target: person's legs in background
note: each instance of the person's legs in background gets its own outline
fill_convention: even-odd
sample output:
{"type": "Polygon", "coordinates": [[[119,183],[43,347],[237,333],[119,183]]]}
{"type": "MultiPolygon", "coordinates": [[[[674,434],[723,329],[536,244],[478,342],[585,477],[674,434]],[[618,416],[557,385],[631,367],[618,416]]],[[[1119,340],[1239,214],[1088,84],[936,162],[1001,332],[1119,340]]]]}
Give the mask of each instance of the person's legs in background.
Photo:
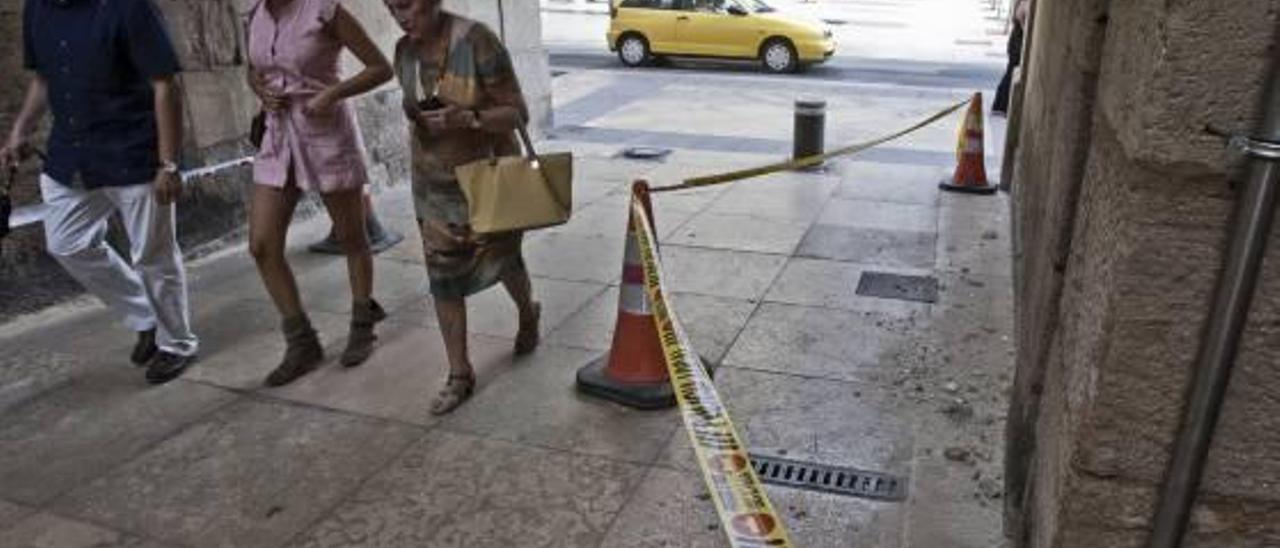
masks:
{"type": "Polygon", "coordinates": [[[1007,68],[997,89],[992,105],[992,113],[996,115],[1005,115],[1008,109],[1010,88],[1014,71],[1020,66],[1022,52],[1023,30],[1022,25],[1015,22],[1007,44],[1008,61],[1007,68]]]}
{"type": "MultiPolygon", "coordinates": [[[[363,204],[365,216],[364,225],[371,252],[376,254],[391,248],[403,241],[404,236],[396,231],[387,229],[379,220],[374,209],[371,195],[367,185],[363,191],[363,204]]],[[[309,246],[308,250],[314,253],[341,255],[346,253],[336,231],[336,227],[332,227],[324,239],[309,246]]]]}

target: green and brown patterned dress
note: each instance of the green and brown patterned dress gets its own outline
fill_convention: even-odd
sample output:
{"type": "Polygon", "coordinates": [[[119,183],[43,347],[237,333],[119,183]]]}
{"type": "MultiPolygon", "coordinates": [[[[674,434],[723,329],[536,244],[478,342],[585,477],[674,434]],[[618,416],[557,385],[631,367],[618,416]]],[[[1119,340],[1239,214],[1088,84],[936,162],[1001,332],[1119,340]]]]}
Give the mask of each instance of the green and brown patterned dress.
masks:
{"type": "MultiPolygon", "coordinates": [[[[452,247],[431,236],[431,222],[461,236],[469,233],[467,204],[454,173],[454,167],[491,156],[491,152],[499,156],[518,154],[519,146],[514,133],[502,134],[470,129],[457,129],[431,135],[411,122],[412,186],[416,213],[422,233],[432,296],[442,299],[456,299],[472,295],[494,285],[508,272],[525,268],[521,254],[522,233],[486,235],[484,245],[477,248],[452,247]]],[[[421,50],[406,36],[396,46],[396,70],[407,101],[415,103],[433,96],[445,105],[481,110],[504,106],[518,109],[523,120],[528,120],[527,109],[508,52],[498,37],[483,24],[446,12],[448,35],[444,57],[435,63],[421,58],[421,50]]]]}

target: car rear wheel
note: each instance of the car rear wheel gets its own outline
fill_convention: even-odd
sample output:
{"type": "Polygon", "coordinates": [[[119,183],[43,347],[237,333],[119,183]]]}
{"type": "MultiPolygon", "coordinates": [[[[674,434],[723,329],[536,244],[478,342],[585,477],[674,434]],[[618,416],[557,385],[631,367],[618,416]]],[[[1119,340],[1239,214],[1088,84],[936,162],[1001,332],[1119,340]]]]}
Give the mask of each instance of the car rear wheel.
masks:
{"type": "Polygon", "coordinates": [[[794,73],[799,65],[797,55],[793,46],[786,39],[773,39],[766,43],[761,49],[760,53],[762,66],[768,71],[774,73],[794,73]]]}
{"type": "Polygon", "coordinates": [[[619,39],[617,51],[620,61],[625,65],[631,67],[638,67],[644,65],[650,61],[651,55],[647,41],[642,36],[635,34],[628,34],[619,39]]]}

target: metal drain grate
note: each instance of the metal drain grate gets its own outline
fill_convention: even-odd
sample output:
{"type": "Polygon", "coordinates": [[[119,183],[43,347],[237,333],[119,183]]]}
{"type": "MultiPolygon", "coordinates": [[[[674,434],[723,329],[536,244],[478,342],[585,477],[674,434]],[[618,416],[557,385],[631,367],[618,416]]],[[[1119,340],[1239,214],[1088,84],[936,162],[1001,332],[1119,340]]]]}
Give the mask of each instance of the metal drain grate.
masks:
{"type": "Polygon", "coordinates": [[[895,476],[843,467],[804,462],[768,456],[751,454],[751,459],[754,467],[761,480],[766,483],[869,499],[888,501],[903,501],[906,497],[906,480],[895,476]]]}
{"type": "Polygon", "coordinates": [[[664,159],[672,152],[671,149],[654,147],[639,146],[625,148],[620,152],[620,156],[630,159],[659,161],[664,159]]]}
{"type": "Polygon", "coordinates": [[[869,271],[862,274],[856,291],[857,295],[929,303],[936,303],[938,296],[938,283],[936,278],[931,277],[911,276],[869,271]]]}

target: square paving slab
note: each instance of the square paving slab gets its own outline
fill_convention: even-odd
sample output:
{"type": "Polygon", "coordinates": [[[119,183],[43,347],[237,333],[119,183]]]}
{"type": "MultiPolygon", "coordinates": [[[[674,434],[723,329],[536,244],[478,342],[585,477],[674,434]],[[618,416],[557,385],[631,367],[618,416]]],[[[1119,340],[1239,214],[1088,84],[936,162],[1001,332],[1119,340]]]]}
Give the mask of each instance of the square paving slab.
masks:
{"type": "MultiPolygon", "coordinates": [[[[861,312],[865,311],[880,312],[902,316],[923,315],[929,312],[929,304],[876,298],[858,294],[857,289],[865,273],[871,270],[884,270],[880,267],[866,266],[853,263],[801,258],[793,258],[788,263],[776,282],[765,297],[766,301],[807,306],[831,308],[861,312]]],[[[895,272],[911,275],[927,275],[929,271],[912,269],[895,269],[895,272]]]]}
{"type": "Polygon", "coordinates": [[[730,545],[722,528],[713,502],[707,492],[703,478],[698,473],[655,468],[649,472],[632,499],[610,529],[606,546],[613,548],[728,548],[730,545]]]}
{"type": "Polygon", "coordinates": [[[796,254],[801,257],[823,259],[857,263],[865,265],[899,268],[930,269],[934,268],[936,237],[932,232],[919,232],[857,228],[819,224],[812,228],[801,243],[796,254]]]}
{"type": "MultiPolygon", "coordinates": [[[[822,464],[848,467],[905,477],[911,472],[913,426],[909,416],[904,415],[882,389],[869,385],[804,378],[727,367],[719,371],[716,381],[717,388],[752,453],[822,464]]],[[[663,460],[662,465],[693,471],[698,469],[687,433],[682,431],[676,434],[663,460]]]]}
{"type": "Polygon", "coordinates": [[[843,199],[834,199],[829,202],[817,221],[819,225],[885,230],[896,230],[912,232],[934,232],[937,227],[937,210],[933,206],[843,199]]]}
{"type": "Polygon", "coordinates": [[[617,233],[600,236],[587,236],[564,234],[547,234],[529,238],[524,244],[524,257],[531,273],[536,276],[571,281],[602,283],[615,283],[621,276],[625,237],[622,231],[625,227],[625,221],[618,225],[617,233]]]}
{"type": "Polygon", "coordinates": [[[362,546],[366,547],[499,548],[598,548],[608,528],[643,478],[644,468],[603,459],[528,447],[436,430],[363,486],[358,492],[291,545],[306,547],[362,546]]]}
{"type": "Polygon", "coordinates": [[[48,513],[38,513],[7,530],[0,530],[0,545],[9,548],[164,548],[165,545],[134,535],[64,518],[48,513]]]}
{"type": "Polygon", "coordinates": [[[711,207],[711,211],[720,214],[734,214],[810,223],[815,220],[824,208],[834,189],[834,184],[825,182],[820,179],[816,181],[800,179],[796,181],[776,180],[751,180],[738,183],[711,207]]]}
{"type": "Polygon", "coordinates": [[[118,320],[95,300],[82,313],[70,318],[52,315],[45,321],[34,319],[16,321],[0,326],[0,385],[0,417],[5,409],[20,404],[86,372],[131,367],[129,356],[136,336],[120,324],[118,320]]]}
{"type": "MultiPolygon", "coordinates": [[[[309,311],[323,311],[333,314],[350,315],[352,303],[346,259],[342,259],[322,268],[298,273],[299,290],[303,304],[309,311]]],[[[427,294],[427,274],[424,265],[385,259],[375,259],[373,297],[391,311],[398,304],[427,294]]]]}
{"type": "MultiPolygon", "coordinates": [[[[714,363],[720,362],[745,325],[756,305],[747,301],[690,294],[673,294],[672,299],[673,308],[700,355],[714,363]]],[[[601,351],[608,350],[612,345],[618,310],[618,290],[615,286],[595,298],[583,309],[571,317],[552,333],[549,340],[552,344],[601,351]]]]}
{"type": "Polygon", "coordinates": [[[617,194],[604,194],[598,197],[597,201],[587,206],[575,209],[569,222],[563,225],[528,234],[527,236],[558,235],[564,234],[583,237],[600,238],[612,237],[621,238],[627,226],[629,211],[626,200],[620,190],[617,194]]]}
{"type": "Polygon", "coordinates": [[[34,514],[35,510],[12,503],[0,500],[0,531],[4,531],[10,528],[20,521],[28,516],[34,514]]]}
{"type": "MultiPolygon", "coordinates": [[[[195,322],[201,341],[201,358],[183,377],[187,379],[196,380],[234,389],[255,389],[263,386],[264,379],[280,363],[287,343],[280,329],[281,321],[275,307],[268,302],[253,300],[227,301],[216,306],[198,309],[195,313],[195,322]]],[[[349,317],[313,310],[309,315],[326,351],[326,361],[321,367],[337,366],[336,360],[345,346],[345,340],[349,327],[349,317]]]]}
{"type": "Polygon", "coordinates": [[[781,270],[787,259],[783,256],[685,247],[670,245],[661,248],[660,252],[663,265],[667,290],[678,293],[691,293],[744,300],[760,300],[781,270]]]}
{"type": "MultiPolygon", "coordinates": [[[[569,317],[580,310],[595,297],[607,289],[605,284],[586,282],[572,282],[546,278],[536,277],[532,279],[534,299],[542,304],[540,331],[544,335],[551,332],[569,317]]],[[[519,329],[518,310],[506,290],[499,284],[467,299],[469,333],[499,337],[514,338],[519,329]]],[[[432,302],[429,298],[410,303],[396,313],[397,321],[437,327],[439,323],[432,302]]]]}
{"type": "Polygon", "coordinates": [[[836,194],[838,198],[922,205],[937,205],[940,191],[937,184],[945,175],[945,169],[932,166],[914,166],[902,164],[889,164],[869,162],[846,162],[838,162],[836,172],[841,176],[841,182],[836,194]]]}
{"type": "Polygon", "coordinates": [[[54,509],[62,514],[141,533],[162,540],[193,547],[277,546],[320,517],[374,473],[424,434],[418,428],[288,404],[245,400],[227,408],[171,438],[129,464],[59,500],[54,509]]]}
{"type": "Polygon", "coordinates": [[[482,392],[444,420],[444,428],[533,446],[608,457],[618,460],[650,465],[680,421],[674,412],[638,411],[579,393],[574,385],[578,368],[601,356],[600,352],[545,346],[523,360],[511,371],[484,387],[482,392]]]}
{"type": "MultiPolygon", "coordinates": [[[[324,407],[429,426],[439,422],[430,413],[431,399],[445,383],[448,372],[447,358],[441,334],[437,329],[402,323],[387,322],[380,325],[378,347],[368,362],[356,368],[346,368],[336,364],[322,368],[283,388],[262,390],[272,396],[324,407]]],[[[487,389],[492,380],[513,370],[512,340],[485,336],[472,336],[469,340],[470,357],[478,379],[480,393],[487,389]]]]}
{"type": "Polygon", "coordinates": [[[753,317],[727,357],[726,364],[746,368],[843,380],[874,382],[888,380],[897,369],[898,358],[902,352],[918,344],[918,338],[924,334],[924,321],[911,317],[904,318],[871,312],[860,313],[765,303],[753,317]]]}
{"type": "MultiPolygon", "coordinates": [[[[645,480],[636,495],[616,521],[604,546],[623,548],[726,548],[730,546],[699,473],[655,469],[645,480]]],[[[904,513],[900,505],[874,502],[766,485],[765,490],[788,530],[794,545],[809,548],[894,548],[900,545],[899,538],[904,513]]]]}
{"type": "Polygon", "coordinates": [[[796,249],[809,227],[808,222],[735,215],[704,213],[685,223],[669,242],[674,244],[726,250],[789,255],[796,249]]]}
{"type": "Polygon", "coordinates": [[[939,237],[937,245],[938,266],[942,269],[977,273],[1008,277],[1012,276],[1012,246],[1010,221],[1007,212],[1006,195],[1000,194],[993,197],[976,196],[950,197],[943,201],[939,213],[939,237]],[[978,201],[984,197],[987,201],[978,201]]]}
{"type": "Polygon", "coordinates": [[[170,436],[183,427],[235,399],[230,392],[201,384],[177,381],[158,387],[145,384],[141,369],[117,367],[86,372],[73,382],[23,406],[7,411],[0,419],[0,492],[9,501],[39,506],[127,462],[152,445],[170,436]]]}

